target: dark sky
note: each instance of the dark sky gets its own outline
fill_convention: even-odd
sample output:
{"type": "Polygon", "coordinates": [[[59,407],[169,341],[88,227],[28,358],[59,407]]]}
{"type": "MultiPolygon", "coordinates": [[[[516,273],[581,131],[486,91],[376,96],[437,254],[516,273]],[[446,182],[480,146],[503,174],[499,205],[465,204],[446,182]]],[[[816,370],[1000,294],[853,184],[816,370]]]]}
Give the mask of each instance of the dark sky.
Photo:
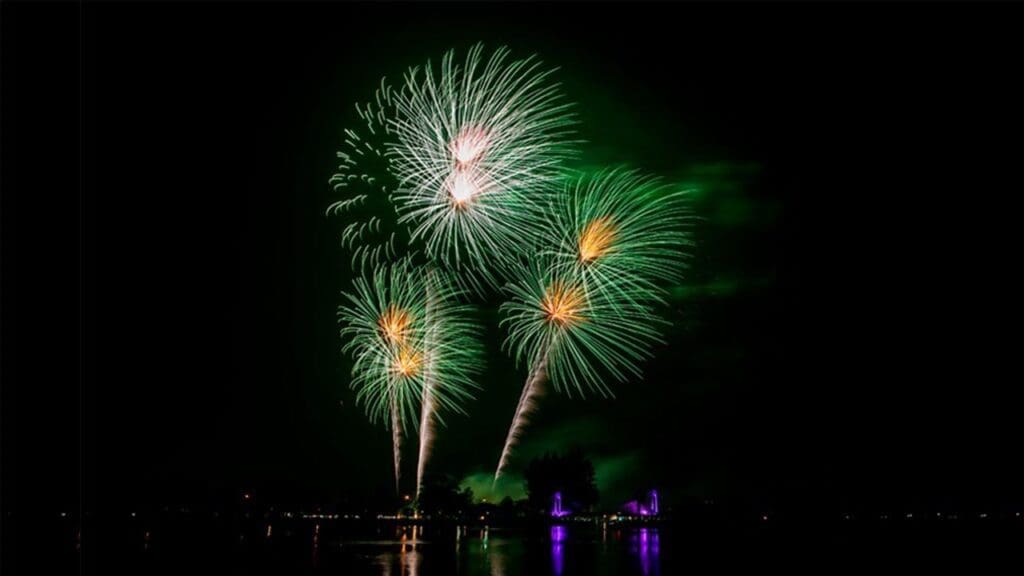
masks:
{"type": "MultiPolygon", "coordinates": [[[[566,93],[579,103],[587,166],[624,162],[693,186],[702,217],[694,268],[666,313],[675,324],[640,380],[616,387],[617,399],[547,397],[512,472],[530,455],[579,444],[593,457],[608,506],[649,482],[677,497],[708,496],[758,508],[787,510],[812,500],[828,511],[852,507],[979,506],[1019,500],[1012,390],[1019,379],[1004,371],[1014,347],[980,323],[1015,313],[994,303],[1009,288],[995,278],[1014,263],[994,255],[1010,239],[1009,215],[992,204],[1020,187],[1008,174],[1017,158],[996,143],[1020,118],[1009,89],[1010,55],[1021,48],[996,8],[932,7],[927,27],[907,9],[844,5],[449,6],[228,4],[86,5],[82,25],[83,486],[90,509],[129,509],[173,502],[225,502],[246,489],[277,502],[357,500],[392,489],[388,432],[370,426],[354,402],[335,322],[335,308],[349,279],[337,221],[324,217],[343,128],[354,123],[353,102],[369,97],[382,77],[479,40],[558,65],[566,93]]],[[[17,393],[5,396],[5,421],[15,423],[15,483],[28,484],[27,470],[43,470],[56,494],[69,484],[77,451],[74,403],[49,399],[48,381],[74,379],[75,274],[53,271],[76,262],[46,231],[75,228],[76,197],[65,204],[41,192],[17,202],[39,210],[40,217],[19,221],[6,293],[35,299],[13,313],[14,328],[37,353],[16,355],[17,393]],[[48,403],[57,422],[45,425],[48,403]]],[[[524,376],[502,352],[494,299],[484,304],[489,364],[483,390],[466,417],[453,417],[438,439],[433,468],[464,479],[493,471],[524,376]]],[[[28,66],[15,70],[24,87],[44,74],[28,66]]],[[[21,115],[11,130],[32,134],[32,117],[21,115]]],[[[12,177],[25,182],[48,175],[24,169],[12,177]]],[[[406,485],[412,490],[413,450],[407,450],[406,485]]],[[[74,151],[53,148],[51,163],[74,151]]]]}

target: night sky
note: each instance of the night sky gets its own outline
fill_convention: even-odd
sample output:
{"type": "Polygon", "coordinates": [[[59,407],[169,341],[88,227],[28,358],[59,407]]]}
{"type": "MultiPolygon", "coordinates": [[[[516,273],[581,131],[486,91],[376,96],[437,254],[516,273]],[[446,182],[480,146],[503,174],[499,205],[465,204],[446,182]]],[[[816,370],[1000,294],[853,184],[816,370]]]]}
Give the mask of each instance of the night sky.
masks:
{"type": "MultiPolygon", "coordinates": [[[[90,5],[83,11],[82,414],[83,493],[87,510],[155,509],[170,503],[223,506],[250,490],[265,501],[300,504],[365,501],[393,490],[389,433],[368,423],[348,386],[349,361],[341,355],[334,310],[350,280],[339,218],[325,217],[344,127],[355,125],[354,102],[368,98],[381,78],[480,41],[556,65],[566,94],[579,104],[584,167],[623,162],[692,187],[701,222],[692,269],[664,312],[674,324],[641,379],[615,386],[616,399],[548,397],[510,469],[513,478],[533,455],[580,445],[594,462],[603,506],[614,507],[638,489],[658,485],[670,499],[709,498],[779,514],[939,506],[981,507],[1020,503],[1019,430],[1010,393],[1020,380],[1007,371],[1016,346],[981,323],[1019,316],[1019,308],[995,305],[1012,288],[997,277],[1019,260],[995,255],[1013,238],[1010,215],[993,204],[1019,189],[1018,156],[996,144],[1020,119],[1010,87],[1011,54],[1022,49],[1006,18],[934,6],[928,27],[907,9],[806,5],[576,6],[230,5],[90,5]]],[[[6,369],[17,376],[17,391],[4,396],[5,423],[16,421],[17,434],[4,437],[16,487],[40,469],[58,507],[75,505],[77,405],[50,397],[48,381],[75,381],[76,258],[46,231],[76,227],[75,206],[41,192],[17,200],[40,214],[20,221],[5,292],[33,300],[9,316],[26,347],[6,369]]],[[[525,376],[502,350],[495,297],[481,306],[489,350],[483,389],[465,417],[452,416],[439,435],[430,469],[464,479],[484,497],[525,376]]],[[[409,439],[403,483],[413,491],[415,440],[409,439]]],[[[26,87],[43,72],[26,66],[15,71],[26,87]]],[[[55,164],[74,150],[40,146],[55,164]]],[[[25,169],[9,177],[28,182],[47,173],[25,169]]],[[[11,130],[31,134],[33,122],[21,115],[11,130]]],[[[514,482],[498,495],[522,495],[514,482]]]]}

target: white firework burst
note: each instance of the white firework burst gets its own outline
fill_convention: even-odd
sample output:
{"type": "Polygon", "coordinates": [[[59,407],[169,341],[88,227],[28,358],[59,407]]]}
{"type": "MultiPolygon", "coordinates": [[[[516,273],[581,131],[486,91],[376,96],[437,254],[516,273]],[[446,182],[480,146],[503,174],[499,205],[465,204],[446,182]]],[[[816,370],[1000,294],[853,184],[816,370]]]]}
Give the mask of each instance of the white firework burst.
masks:
{"type": "Polygon", "coordinates": [[[533,56],[513,61],[504,46],[485,59],[480,43],[469,50],[464,63],[457,63],[454,51],[447,52],[436,71],[430,63],[409,70],[401,90],[392,94],[396,115],[390,127],[395,138],[387,153],[399,185],[394,195],[401,223],[409,223],[412,240],[422,239],[429,257],[472,279],[473,283],[482,280],[494,287],[503,275],[508,258],[525,250],[551,194],[556,192],[563,161],[573,156],[576,142],[570,140],[577,119],[551,76],[555,69],[548,69],[533,56]]]}

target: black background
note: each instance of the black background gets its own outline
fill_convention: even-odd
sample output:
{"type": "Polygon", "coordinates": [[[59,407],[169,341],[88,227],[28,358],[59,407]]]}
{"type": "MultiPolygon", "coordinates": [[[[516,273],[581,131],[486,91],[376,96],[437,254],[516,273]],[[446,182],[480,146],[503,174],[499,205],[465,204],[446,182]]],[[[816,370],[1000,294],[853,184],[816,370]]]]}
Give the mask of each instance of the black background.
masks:
{"type": "MultiPolygon", "coordinates": [[[[367,494],[390,473],[376,432],[361,423],[332,433],[339,398],[311,384],[343,376],[329,317],[340,282],[326,272],[337,259],[320,217],[347,107],[376,84],[379,62],[406,64],[476,40],[523,45],[565,68],[582,67],[591,86],[600,73],[627,90],[622,105],[643,108],[661,140],[683,116],[703,141],[679,152],[690,158],[753,160],[765,167],[756,189],[783,207],[767,249],[736,265],[774,268],[779,279],[765,309],[752,303],[720,315],[747,346],[764,350],[743,368],[768,383],[730,388],[734,400],[705,418],[728,422],[712,442],[731,456],[724,480],[734,497],[793,518],[852,509],[1013,509],[1020,505],[1017,340],[1016,240],[1020,145],[1018,10],[996,5],[473,5],[418,7],[399,5],[86,4],[81,9],[4,4],[3,197],[3,500],[5,540],[33,515],[79,507],[99,516],[173,502],[229,502],[254,484],[277,497],[302,502],[367,494]],[[380,475],[362,474],[365,457],[380,475]]],[[[655,169],[671,163],[672,153],[639,147],[655,169]]],[[[676,438],[655,439],[671,469],[676,438]]],[[[652,378],[671,383],[671,369],[659,364],[652,378]]]]}

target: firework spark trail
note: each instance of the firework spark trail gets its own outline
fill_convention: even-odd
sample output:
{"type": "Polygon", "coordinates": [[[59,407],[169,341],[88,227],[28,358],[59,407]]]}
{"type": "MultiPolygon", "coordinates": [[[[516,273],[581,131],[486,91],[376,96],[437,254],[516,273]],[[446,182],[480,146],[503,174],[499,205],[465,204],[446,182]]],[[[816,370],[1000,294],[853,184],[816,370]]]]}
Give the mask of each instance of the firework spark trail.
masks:
{"type": "MultiPolygon", "coordinates": [[[[423,480],[426,463],[430,455],[434,436],[434,412],[436,408],[433,395],[434,380],[432,372],[433,362],[425,368],[421,406],[421,414],[418,463],[417,473],[416,496],[418,500],[423,484],[423,480]]],[[[428,280],[426,286],[426,302],[425,311],[430,329],[425,338],[427,348],[432,350],[437,335],[433,333],[437,326],[433,319],[434,310],[437,304],[436,290],[433,285],[435,281],[434,272],[431,270],[427,272],[428,280]]]]}
{"type": "Polygon", "coordinates": [[[512,450],[521,437],[529,416],[537,408],[537,401],[542,393],[542,386],[547,376],[547,352],[546,350],[525,384],[510,427],[494,477],[494,483],[496,484],[506,466],[512,450]]]}
{"type": "Polygon", "coordinates": [[[417,488],[416,495],[418,500],[423,484],[423,479],[426,463],[429,457],[432,446],[434,434],[434,412],[435,408],[431,388],[432,386],[429,377],[425,382],[423,394],[420,429],[419,450],[419,455],[417,473],[417,488]]]}
{"type": "Polygon", "coordinates": [[[398,404],[397,395],[392,392],[390,405],[393,441],[393,453],[396,494],[400,494],[400,475],[402,432],[400,414],[398,404]]]}

